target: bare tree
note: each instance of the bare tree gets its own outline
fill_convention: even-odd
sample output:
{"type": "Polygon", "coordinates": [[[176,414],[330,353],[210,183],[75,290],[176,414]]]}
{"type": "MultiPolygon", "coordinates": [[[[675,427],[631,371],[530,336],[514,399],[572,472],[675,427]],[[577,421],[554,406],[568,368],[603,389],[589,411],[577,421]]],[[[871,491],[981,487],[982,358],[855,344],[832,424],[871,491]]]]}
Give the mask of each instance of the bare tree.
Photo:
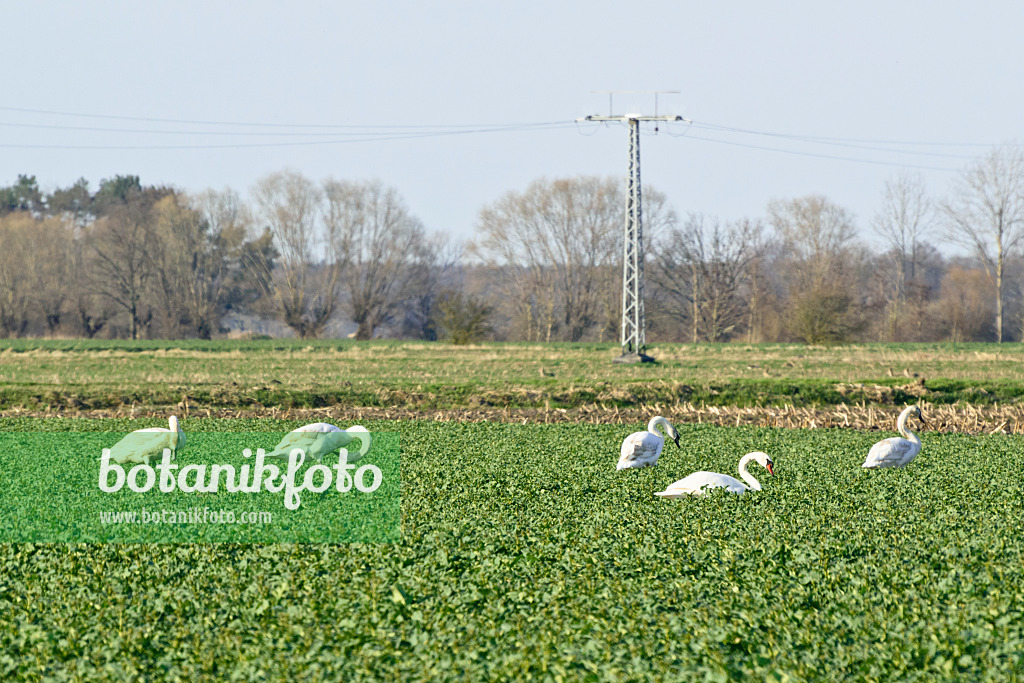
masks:
{"type": "Polygon", "coordinates": [[[128,315],[130,339],[137,339],[140,333],[152,319],[152,309],[143,301],[153,272],[147,252],[151,241],[151,227],[147,209],[141,201],[114,207],[108,215],[94,223],[85,235],[95,254],[95,276],[94,287],[128,315]]]}
{"type": "Polygon", "coordinates": [[[790,300],[789,318],[793,333],[808,343],[843,340],[853,328],[850,306],[856,265],[859,261],[852,246],[856,234],[852,214],[821,196],[813,195],[786,201],[770,202],[768,209],[769,220],[781,239],[788,255],[780,265],[785,268],[790,300]]]}
{"type": "Polygon", "coordinates": [[[324,221],[336,254],[336,261],[344,264],[341,276],[341,286],[351,318],[357,325],[356,339],[371,340],[378,328],[422,304],[421,297],[432,294],[444,242],[442,237],[428,238],[421,222],[411,214],[394,188],[386,187],[378,181],[360,182],[327,180],[323,186],[325,200],[324,221]]]}
{"type": "Polygon", "coordinates": [[[941,297],[931,305],[936,310],[933,316],[941,338],[954,342],[983,341],[991,341],[993,333],[992,323],[994,311],[993,282],[981,269],[953,265],[948,270],[941,284],[941,297]]]}
{"type": "Polygon", "coordinates": [[[154,242],[148,253],[152,261],[158,295],[163,302],[165,331],[177,336],[193,336],[208,339],[219,330],[232,283],[231,258],[244,237],[244,231],[234,222],[217,222],[212,225],[201,212],[192,208],[184,196],[168,196],[154,206],[154,242]]]}
{"type": "Polygon", "coordinates": [[[437,340],[442,332],[437,325],[437,305],[450,291],[461,290],[464,282],[461,265],[464,253],[464,243],[450,240],[445,233],[435,233],[426,238],[426,248],[421,253],[418,263],[419,274],[415,279],[412,295],[405,304],[400,318],[396,315],[392,324],[401,337],[431,340],[437,340]]]}
{"type": "Polygon", "coordinates": [[[278,254],[273,245],[273,237],[267,229],[249,238],[248,232],[253,223],[249,209],[234,190],[227,188],[223,191],[207,190],[189,198],[189,207],[198,212],[207,228],[207,235],[222,264],[219,279],[218,297],[224,309],[242,311],[250,308],[262,298],[261,280],[253,274],[271,272],[278,254]]]}
{"type": "Polygon", "coordinates": [[[895,262],[891,275],[893,294],[889,308],[889,338],[897,341],[902,340],[901,325],[904,307],[907,300],[907,288],[909,283],[915,279],[918,262],[918,253],[922,237],[935,226],[935,211],[921,176],[904,173],[887,181],[883,190],[882,204],[872,223],[875,232],[886,241],[895,262]]]}
{"type": "Polygon", "coordinates": [[[16,337],[24,335],[31,324],[34,311],[31,293],[33,281],[31,263],[33,244],[32,234],[35,227],[35,221],[27,211],[20,211],[0,217],[0,332],[3,336],[16,337]]]}
{"type": "Polygon", "coordinates": [[[763,241],[758,247],[748,267],[744,298],[746,302],[746,339],[749,343],[780,340],[784,338],[784,302],[787,292],[784,268],[779,267],[785,260],[785,251],[780,241],[770,234],[764,234],[763,241]]]}
{"type": "Polygon", "coordinates": [[[277,316],[301,338],[313,338],[321,335],[337,309],[338,299],[338,285],[342,264],[338,262],[330,231],[325,232],[321,223],[321,192],[317,185],[297,172],[285,171],[268,175],[257,182],[252,192],[255,204],[251,224],[254,240],[266,231],[271,235],[278,257],[275,263],[265,259],[247,259],[246,265],[263,291],[263,299],[271,312],[277,316]]]}
{"type": "MultiPolygon", "coordinates": [[[[482,237],[472,246],[472,253],[502,274],[504,294],[518,313],[513,316],[527,339],[550,340],[557,336],[570,341],[579,340],[596,329],[601,335],[608,326],[608,313],[622,293],[615,291],[616,274],[621,266],[623,202],[618,182],[612,179],[581,177],[551,181],[542,179],[534,182],[523,192],[510,192],[480,211],[477,228],[482,237]]],[[[647,216],[652,229],[667,220],[663,199],[655,192],[648,192],[647,216]]]]}
{"type": "Polygon", "coordinates": [[[1006,262],[1024,243],[1024,155],[1018,147],[1005,146],[991,151],[989,155],[966,169],[959,177],[951,200],[941,206],[947,220],[948,234],[953,241],[967,247],[981,263],[994,286],[996,331],[997,341],[1002,342],[1004,338],[1004,279],[1006,262]]]}
{"type": "Polygon", "coordinates": [[[222,191],[206,190],[189,197],[189,207],[198,213],[212,236],[221,238],[232,244],[243,243],[247,227],[252,222],[247,209],[241,198],[234,190],[228,188],[222,191]]]}
{"type": "Polygon", "coordinates": [[[96,285],[98,278],[98,257],[89,242],[89,234],[86,229],[80,228],[75,232],[79,234],[73,243],[70,283],[72,290],[70,295],[74,326],[79,333],[90,339],[96,337],[116,315],[116,307],[107,297],[103,296],[96,285]]]}
{"type": "Polygon", "coordinates": [[[651,280],[663,291],[678,319],[689,323],[691,341],[696,342],[702,339],[713,342],[724,341],[731,337],[744,318],[744,302],[740,293],[749,278],[751,264],[758,254],[762,239],[763,228],[760,223],[746,219],[724,225],[716,220],[706,222],[703,216],[694,214],[681,226],[669,230],[658,243],[651,280]]]}
{"type": "Polygon", "coordinates": [[[54,335],[60,327],[67,309],[67,304],[71,296],[71,282],[73,271],[74,237],[74,224],[68,219],[45,217],[38,221],[33,234],[34,245],[30,253],[30,266],[34,282],[32,290],[35,307],[49,334],[54,335]]]}
{"type": "Polygon", "coordinates": [[[34,216],[28,211],[19,211],[0,217],[0,332],[10,336],[21,336],[45,332],[52,335],[56,333],[67,310],[67,303],[71,295],[71,285],[73,242],[73,227],[70,220],[45,216],[34,216]]]}

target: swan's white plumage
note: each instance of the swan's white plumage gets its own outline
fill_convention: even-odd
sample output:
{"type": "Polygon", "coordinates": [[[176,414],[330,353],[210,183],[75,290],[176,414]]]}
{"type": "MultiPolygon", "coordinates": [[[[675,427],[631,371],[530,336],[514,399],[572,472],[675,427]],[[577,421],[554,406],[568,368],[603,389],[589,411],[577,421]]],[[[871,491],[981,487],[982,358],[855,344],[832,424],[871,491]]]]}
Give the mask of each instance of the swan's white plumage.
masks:
{"type": "Polygon", "coordinates": [[[617,469],[634,468],[652,466],[656,464],[664,445],[664,440],[656,435],[649,432],[639,432],[630,435],[625,439],[621,447],[619,460],[617,464],[617,469]]]}
{"type": "Polygon", "coordinates": [[[872,446],[862,467],[867,468],[890,467],[903,467],[913,460],[920,451],[920,443],[911,441],[900,437],[891,437],[878,442],[872,446]]]}
{"type": "Polygon", "coordinates": [[[168,428],[158,427],[148,428],[132,431],[110,448],[110,460],[119,464],[132,463],[144,463],[148,465],[153,458],[159,461],[165,448],[171,449],[172,459],[176,459],[176,451],[184,447],[186,440],[185,434],[179,425],[176,416],[170,416],[168,428]]]}
{"type": "Polygon", "coordinates": [[[355,439],[359,439],[361,447],[357,453],[348,454],[347,462],[355,462],[367,454],[371,444],[370,432],[364,427],[356,425],[345,430],[328,423],[313,423],[298,428],[285,435],[272,452],[267,453],[265,457],[278,457],[287,458],[292,450],[299,448],[309,457],[314,457],[319,463],[324,456],[344,448],[355,439]]]}
{"type": "Polygon", "coordinates": [[[652,466],[656,464],[664,446],[665,440],[657,431],[657,427],[661,426],[669,437],[679,446],[679,435],[677,431],[664,417],[656,416],[648,424],[647,431],[634,433],[626,437],[620,449],[620,456],[616,469],[638,468],[652,466]]]}
{"type": "Polygon", "coordinates": [[[655,495],[671,498],[677,498],[686,495],[701,495],[708,489],[717,488],[724,488],[731,493],[744,493],[748,487],[742,482],[731,476],[711,472],[701,471],[692,474],[668,486],[665,491],[655,493],[655,495]]]}
{"type": "Polygon", "coordinates": [[[911,414],[915,412],[918,418],[924,422],[920,408],[916,406],[909,406],[901,412],[897,422],[897,428],[903,437],[891,437],[880,441],[873,445],[862,466],[864,468],[904,467],[908,464],[919,454],[922,445],[919,437],[906,428],[906,421],[911,414]]]}
{"type": "Polygon", "coordinates": [[[666,498],[675,499],[693,495],[702,495],[712,488],[723,488],[731,493],[738,494],[744,493],[748,490],[761,490],[761,485],[747,470],[747,465],[752,459],[768,469],[769,474],[773,474],[773,462],[769,456],[762,452],[751,452],[740,459],[738,470],[744,482],[727,475],[704,471],[696,472],[668,486],[666,490],[654,494],[666,498]]]}

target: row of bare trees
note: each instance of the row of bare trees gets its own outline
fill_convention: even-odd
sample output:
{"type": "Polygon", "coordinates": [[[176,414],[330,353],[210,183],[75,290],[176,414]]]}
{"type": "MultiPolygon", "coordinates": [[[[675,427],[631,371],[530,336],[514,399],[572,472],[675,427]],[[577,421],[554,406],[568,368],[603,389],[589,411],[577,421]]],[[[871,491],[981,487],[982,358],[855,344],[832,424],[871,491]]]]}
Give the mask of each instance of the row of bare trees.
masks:
{"type": "Polygon", "coordinates": [[[371,339],[378,329],[391,325],[400,333],[429,337],[434,303],[457,257],[441,235],[428,235],[420,221],[411,214],[396,191],[377,182],[355,182],[330,180],[317,184],[298,173],[282,172],[265,177],[254,187],[252,223],[265,229],[277,251],[276,259],[253,262],[250,267],[262,293],[263,313],[277,316],[300,337],[320,337],[342,309],[356,326],[355,339],[371,339]]]}
{"type": "MultiPolygon", "coordinates": [[[[522,191],[511,191],[480,209],[476,237],[463,248],[424,228],[395,190],[378,182],[314,181],[291,170],[262,177],[244,197],[229,189],[188,196],[167,187],[144,187],[134,175],[104,180],[94,194],[84,180],[44,195],[30,176],[0,191],[0,334],[208,338],[244,328],[307,337],[344,334],[363,340],[381,336],[469,341],[484,338],[538,341],[618,340],[621,309],[623,187],[617,179],[590,177],[535,181],[522,191]]],[[[680,218],[657,191],[647,189],[644,198],[649,339],[690,341],[999,340],[1024,338],[1024,159],[1018,146],[999,147],[963,171],[945,200],[930,199],[921,178],[904,174],[889,180],[870,224],[875,247],[863,240],[852,213],[817,194],[769,203],[764,217],[726,221],[693,213],[680,218]],[[956,244],[961,253],[947,257],[939,247],[956,244]]]]}
{"type": "Polygon", "coordinates": [[[275,321],[303,339],[324,335],[330,323],[343,316],[355,323],[354,337],[367,340],[383,329],[399,335],[435,337],[433,308],[457,255],[442,237],[428,235],[394,190],[375,182],[314,182],[295,172],[279,172],[261,179],[252,189],[249,203],[232,190],[187,196],[168,188],[143,187],[135,176],[104,181],[94,195],[84,181],[44,196],[31,178],[22,176],[17,185],[0,191],[0,199],[9,199],[0,215],[0,331],[4,336],[47,335],[208,338],[228,332],[228,319],[275,321]],[[78,190],[73,205],[61,200],[72,189],[78,190]]]}
{"type": "MultiPolygon", "coordinates": [[[[947,200],[930,199],[921,178],[903,173],[886,182],[879,209],[871,223],[874,248],[860,237],[854,215],[825,197],[814,195],[769,203],[764,218],[729,221],[693,214],[679,219],[657,191],[645,193],[645,228],[648,246],[647,310],[652,339],[691,341],[755,341],[800,340],[812,343],[848,340],[1001,340],[1024,338],[1024,159],[1017,146],[997,148],[961,173],[947,200]],[[938,249],[945,244],[963,248],[959,255],[947,257],[938,249]]],[[[606,178],[537,181],[524,192],[510,192],[480,212],[477,240],[468,249],[476,264],[469,282],[495,302],[496,327],[506,338],[533,340],[610,340],[618,336],[623,198],[620,183],[606,178]]]]}

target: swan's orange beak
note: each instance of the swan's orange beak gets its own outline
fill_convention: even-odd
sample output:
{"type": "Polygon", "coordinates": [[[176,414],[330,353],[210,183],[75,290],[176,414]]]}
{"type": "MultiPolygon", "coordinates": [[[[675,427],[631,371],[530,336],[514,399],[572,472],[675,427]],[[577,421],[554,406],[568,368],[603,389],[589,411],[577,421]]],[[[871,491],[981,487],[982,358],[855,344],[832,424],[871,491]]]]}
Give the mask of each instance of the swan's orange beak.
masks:
{"type": "Polygon", "coordinates": [[[768,461],[766,467],[770,475],[774,475],[773,467],[773,463],[770,461],[768,461]]]}

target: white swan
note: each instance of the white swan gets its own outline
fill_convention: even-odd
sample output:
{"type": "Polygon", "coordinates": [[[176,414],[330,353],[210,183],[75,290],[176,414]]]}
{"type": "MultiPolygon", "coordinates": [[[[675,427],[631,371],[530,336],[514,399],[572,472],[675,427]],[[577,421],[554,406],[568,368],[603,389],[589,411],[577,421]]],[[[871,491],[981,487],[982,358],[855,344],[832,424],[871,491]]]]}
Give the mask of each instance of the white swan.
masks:
{"type": "Polygon", "coordinates": [[[648,424],[647,431],[630,434],[623,442],[620,451],[620,457],[617,464],[616,470],[652,466],[656,464],[664,445],[664,438],[657,432],[657,427],[661,426],[666,434],[670,438],[679,446],[679,434],[666,418],[656,415],[648,424]]]}
{"type": "Polygon", "coordinates": [[[319,462],[326,455],[342,449],[355,439],[360,439],[361,447],[357,454],[349,454],[347,462],[355,462],[367,454],[371,445],[371,434],[365,427],[356,425],[345,430],[327,423],[313,423],[298,428],[285,435],[272,452],[266,454],[265,458],[276,457],[286,458],[293,449],[299,448],[308,456],[315,458],[319,462]]]}
{"type": "Polygon", "coordinates": [[[713,488],[724,488],[730,493],[741,494],[749,490],[761,490],[761,485],[747,470],[748,463],[752,460],[756,461],[768,470],[769,475],[773,475],[773,461],[765,452],[751,452],[742,457],[738,466],[739,474],[746,484],[730,476],[706,471],[696,472],[670,485],[665,491],[654,493],[659,496],[676,499],[688,495],[701,495],[713,488]]]}
{"type": "Polygon", "coordinates": [[[119,464],[129,462],[150,464],[151,459],[159,460],[162,456],[163,449],[167,448],[171,449],[172,459],[176,459],[176,451],[184,446],[186,442],[186,435],[180,427],[176,416],[171,416],[168,421],[170,428],[155,427],[136,430],[125,436],[110,449],[110,460],[119,464]]]}
{"type": "Polygon", "coordinates": [[[893,437],[882,440],[873,445],[862,466],[864,468],[903,467],[910,463],[919,453],[922,446],[920,438],[906,428],[906,422],[911,413],[916,413],[916,417],[924,424],[926,424],[919,406],[907,406],[901,413],[897,421],[897,429],[902,437],[893,437]]]}

